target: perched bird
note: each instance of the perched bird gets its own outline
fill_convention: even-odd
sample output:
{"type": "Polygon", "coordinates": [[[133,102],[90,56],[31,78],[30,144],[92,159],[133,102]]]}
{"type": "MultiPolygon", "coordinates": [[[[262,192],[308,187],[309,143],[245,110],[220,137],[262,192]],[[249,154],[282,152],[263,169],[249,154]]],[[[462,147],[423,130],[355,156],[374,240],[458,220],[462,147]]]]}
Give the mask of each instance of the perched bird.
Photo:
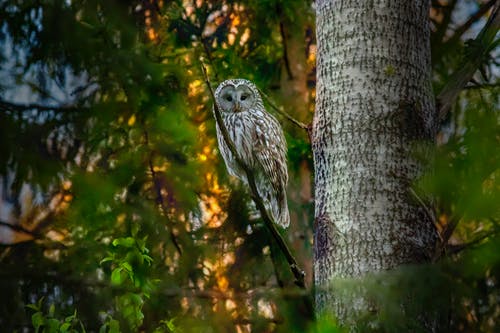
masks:
{"type": "MultiPolygon", "coordinates": [[[[286,141],[281,127],[278,121],[265,110],[261,97],[256,86],[250,81],[243,79],[232,79],[222,82],[215,91],[215,99],[222,116],[223,121],[231,139],[234,143],[239,156],[252,172],[254,176],[257,189],[260,196],[263,200],[268,213],[272,216],[275,222],[284,228],[288,226],[290,221],[286,195],[286,187],[288,179],[286,156],[286,141]]],[[[230,175],[236,176],[248,185],[248,181],[245,172],[237,162],[225,141],[217,124],[217,135],[219,149],[230,175]]]]}

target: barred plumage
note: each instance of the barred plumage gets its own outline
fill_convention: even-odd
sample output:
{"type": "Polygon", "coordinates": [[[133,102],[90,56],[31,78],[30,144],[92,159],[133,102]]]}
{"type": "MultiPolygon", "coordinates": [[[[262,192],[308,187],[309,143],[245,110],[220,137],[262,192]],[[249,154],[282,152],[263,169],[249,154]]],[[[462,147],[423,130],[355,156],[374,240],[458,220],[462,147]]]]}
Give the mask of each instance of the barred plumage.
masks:
{"type": "MultiPolygon", "coordinates": [[[[279,122],[265,110],[261,97],[256,86],[250,81],[243,79],[231,79],[221,83],[215,91],[216,102],[221,112],[223,120],[241,158],[248,166],[254,174],[257,189],[264,202],[267,210],[278,224],[285,228],[289,225],[289,215],[286,194],[286,186],[288,179],[286,159],[286,142],[279,122]]],[[[244,171],[237,163],[223,138],[218,125],[217,126],[217,134],[219,149],[228,170],[229,174],[237,177],[247,184],[247,178],[244,171]]]]}

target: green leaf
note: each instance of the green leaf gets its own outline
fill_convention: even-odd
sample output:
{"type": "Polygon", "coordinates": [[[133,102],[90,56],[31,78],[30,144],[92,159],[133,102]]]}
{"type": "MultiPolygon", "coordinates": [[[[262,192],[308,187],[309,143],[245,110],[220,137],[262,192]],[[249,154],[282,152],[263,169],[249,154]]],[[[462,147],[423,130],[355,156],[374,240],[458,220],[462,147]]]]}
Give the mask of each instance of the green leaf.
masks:
{"type": "Polygon", "coordinates": [[[49,308],[49,316],[52,317],[54,316],[55,310],[55,305],[53,304],[51,304],[49,308]]]}
{"type": "Polygon", "coordinates": [[[46,323],[47,327],[45,331],[49,333],[57,333],[59,329],[60,324],[59,320],[58,320],[54,318],[51,318],[46,321],[46,323]]]}
{"type": "Polygon", "coordinates": [[[114,260],[114,256],[110,256],[106,257],[100,261],[100,265],[102,265],[102,264],[107,262],[112,261],[114,260]]]}
{"type": "Polygon", "coordinates": [[[153,258],[148,255],[143,254],[142,256],[145,261],[150,265],[153,261],[153,258]]]}
{"type": "Polygon", "coordinates": [[[42,313],[41,312],[37,312],[33,314],[31,318],[32,324],[35,329],[35,330],[37,333],[39,329],[44,323],[44,318],[42,313]]]}
{"type": "Polygon", "coordinates": [[[35,303],[27,305],[27,307],[36,311],[40,312],[41,310],[44,299],[44,297],[41,297],[35,305],[35,303]]]}
{"type": "Polygon", "coordinates": [[[115,246],[121,246],[130,248],[131,247],[135,246],[136,242],[134,238],[132,237],[128,237],[124,238],[119,238],[114,240],[112,244],[115,246]]]}
{"type": "Polygon", "coordinates": [[[115,269],[112,272],[111,276],[111,280],[112,284],[119,285],[123,282],[122,275],[121,273],[122,269],[123,268],[119,267],[115,269]]]}
{"type": "Polygon", "coordinates": [[[68,332],[71,327],[71,323],[65,322],[67,323],[62,324],[59,329],[59,332],[63,333],[68,332]]]}
{"type": "Polygon", "coordinates": [[[174,332],[175,332],[177,328],[176,327],[174,323],[175,318],[170,319],[172,320],[167,321],[166,326],[167,324],[168,329],[174,332]]]}
{"type": "Polygon", "coordinates": [[[119,265],[122,267],[127,271],[130,272],[134,271],[133,270],[132,266],[127,262],[123,262],[119,265]]]}
{"type": "Polygon", "coordinates": [[[112,319],[109,323],[109,329],[108,333],[119,333],[120,331],[119,326],[119,322],[117,320],[112,319]]]}
{"type": "Polygon", "coordinates": [[[35,311],[40,311],[40,309],[38,305],[34,304],[30,304],[26,305],[26,307],[35,311]]]}

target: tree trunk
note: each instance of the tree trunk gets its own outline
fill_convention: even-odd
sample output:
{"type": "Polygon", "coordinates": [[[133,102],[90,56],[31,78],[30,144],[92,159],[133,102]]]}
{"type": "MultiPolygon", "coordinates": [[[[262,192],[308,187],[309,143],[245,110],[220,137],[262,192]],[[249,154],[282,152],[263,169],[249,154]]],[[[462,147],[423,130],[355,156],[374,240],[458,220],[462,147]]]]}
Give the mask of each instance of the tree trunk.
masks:
{"type": "Polygon", "coordinates": [[[314,265],[317,312],[332,312],[342,318],[348,310],[336,301],[328,285],[335,278],[360,277],[368,273],[388,270],[404,264],[427,261],[433,251],[436,238],[435,228],[426,211],[412,195],[411,184],[422,172],[424,165],[414,157],[412,149],[417,141],[433,140],[436,125],[434,102],[430,81],[429,4],[427,0],[408,0],[404,1],[382,0],[361,1],[347,0],[316,0],[317,53],[317,97],[312,136],[312,146],[315,163],[315,226],[314,265]]]}

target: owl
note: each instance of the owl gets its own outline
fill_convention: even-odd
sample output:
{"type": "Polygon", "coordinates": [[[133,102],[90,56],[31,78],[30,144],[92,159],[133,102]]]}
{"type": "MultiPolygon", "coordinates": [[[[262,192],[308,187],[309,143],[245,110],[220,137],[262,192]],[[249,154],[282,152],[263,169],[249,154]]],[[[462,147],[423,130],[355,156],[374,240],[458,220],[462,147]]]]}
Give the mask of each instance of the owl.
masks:
{"type": "MultiPolygon", "coordinates": [[[[215,98],[224,123],[240,157],[253,173],[258,192],[263,201],[267,211],[273,218],[276,223],[285,228],[289,225],[289,216],[286,193],[286,188],[288,177],[286,158],[287,147],[283,132],[279,123],[274,117],[265,110],[261,97],[256,86],[250,81],[243,79],[233,79],[222,82],[215,91],[215,98]]],[[[238,178],[248,185],[248,181],[245,173],[234,157],[224,139],[218,125],[216,125],[218,144],[220,152],[225,162],[229,174],[238,178]]]]}

